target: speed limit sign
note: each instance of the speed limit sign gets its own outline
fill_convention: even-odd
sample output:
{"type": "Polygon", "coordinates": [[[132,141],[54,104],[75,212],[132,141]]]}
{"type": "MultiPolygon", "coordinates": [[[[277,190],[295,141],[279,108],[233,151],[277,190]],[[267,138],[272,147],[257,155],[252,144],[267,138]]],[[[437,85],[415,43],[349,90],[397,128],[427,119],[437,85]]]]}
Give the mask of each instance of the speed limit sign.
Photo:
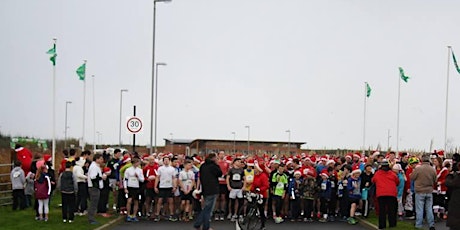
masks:
{"type": "Polygon", "coordinates": [[[142,129],[142,122],[140,118],[136,117],[132,116],[134,117],[130,117],[127,121],[127,128],[129,132],[135,134],[141,131],[142,129]]]}

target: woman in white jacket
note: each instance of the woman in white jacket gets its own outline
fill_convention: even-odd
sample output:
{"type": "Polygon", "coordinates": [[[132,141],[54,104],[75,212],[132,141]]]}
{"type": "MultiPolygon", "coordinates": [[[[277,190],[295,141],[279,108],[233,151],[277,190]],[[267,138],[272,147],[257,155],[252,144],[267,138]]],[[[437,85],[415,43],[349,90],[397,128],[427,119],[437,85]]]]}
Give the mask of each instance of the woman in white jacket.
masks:
{"type": "Polygon", "coordinates": [[[83,168],[86,162],[86,155],[83,156],[83,155],[78,158],[77,157],[75,161],[75,165],[73,168],[73,174],[76,176],[77,180],[78,187],[77,198],[76,208],[77,213],[81,216],[86,215],[87,211],[88,187],[87,182],[87,174],[86,176],[83,168]]]}

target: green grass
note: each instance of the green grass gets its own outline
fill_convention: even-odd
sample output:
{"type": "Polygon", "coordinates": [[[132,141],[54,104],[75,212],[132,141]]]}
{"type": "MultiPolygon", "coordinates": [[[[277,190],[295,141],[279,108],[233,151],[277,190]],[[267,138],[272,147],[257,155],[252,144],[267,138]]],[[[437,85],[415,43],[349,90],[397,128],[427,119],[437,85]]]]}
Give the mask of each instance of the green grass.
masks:
{"type": "MultiPolygon", "coordinates": [[[[414,227],[414,222],[409,220],[406,220],[402,221],[398,220],[397,223],[396,229],[401,230],[408,230],[408,229],[412,230],[416,229],[414,227]]],[[[364,219],[378,227],[378,217],[373,210],[369,214],[368,218],[364,219]]],[[[387,221],[387,230],[388,228],[388,219],[387,221]]]]}
{"type": "Polygon", "coordinates": [[[98,215],[96,218],[99,223],[98,225],[91,225],[88,221],[87,216],[75,216],[74,223],[62,223],[62,215],[61,208],[57,205],[61,203],[61,197],[59,192],[55,192],[52,198],[52,202],[50,205],[49,219],[47,222],[35,220],[35,212],[32,206],[24,210],[20,210],[12,211],[12,205],[4,206],[0,206],[0,223],[1,229],[21,230],[42,229],[63,229],[70,230],[89,229],[93,229],[97,228],[110,221],[119,217],[116,214],[109,218],[105,218],[98,215]]]}

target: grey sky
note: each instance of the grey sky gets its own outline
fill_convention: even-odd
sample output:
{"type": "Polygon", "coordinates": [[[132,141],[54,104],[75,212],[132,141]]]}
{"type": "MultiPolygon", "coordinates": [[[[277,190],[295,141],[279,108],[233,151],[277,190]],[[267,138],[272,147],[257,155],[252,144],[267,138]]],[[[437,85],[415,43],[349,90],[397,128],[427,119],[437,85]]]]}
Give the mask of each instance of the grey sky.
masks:
{"type": "MultiPolygon", "coordinates": [[[[434,149],[443,149],[447,60],[447,45],[452,45],[460,59],[459,1],[438,1],[416,0],[409,1],[339,0],[322,1],[292,0],[238,0],[226,1],[204,0],[174,0],[170,4],[157,3],[156,61],[169,64],[160,69],[159,82],[158,144],[172,132],[175,138],[209,138],[232,139],[234,130],[237,139],[247,140],[246,124],[251,126],[251,140],[288,140],[287,128],[291,130],[291,141],[308,141],[307,148],[361,148],[363,138],[363,117],[364,81],[370,82],[372,94],[367,103],[367,126],[366,145],[376,147],[379,143],[386,148],[388,128],[391,133],[390,145],[395,149],[398,81],[398,66],[402,66],[411,79],[401,85],[400,149],[429,149],[430,140],[434,138],[434,149]]],[[[137,104],[137,112],[144,122],[144,131],[137,138],[139,144],[149,144],[150,122],[151,63],[153,0],[124,1],[116,0],[65,0],[26,1],[4,0],[0,2],[0,23],[1,107],[0,130],[7,134],[52,138],[52,65],[45,53],[52,45],[52,37],[58,37],[56,131],[59,138],[64,136],[65,100],[73,101],[69,108],[69,136],[77,138],[82,136],[82,84],[74,71],[87,58],[86,141],[93,142],[92,96],[92,74],[96,80],[96,129],[102,133],[102,142],[117,144],[118,140],[120,89],[125,88],[130,91],[123,96],[123,120],[132,113],[132,106],[137,104]]],[[[460,75],[454,69],[451,62],[450,81],[448,135],[452,146],[460,146],[460,75]]],[[[130,136],[123,130],[123,143],[131,143],[130,136]]]]}

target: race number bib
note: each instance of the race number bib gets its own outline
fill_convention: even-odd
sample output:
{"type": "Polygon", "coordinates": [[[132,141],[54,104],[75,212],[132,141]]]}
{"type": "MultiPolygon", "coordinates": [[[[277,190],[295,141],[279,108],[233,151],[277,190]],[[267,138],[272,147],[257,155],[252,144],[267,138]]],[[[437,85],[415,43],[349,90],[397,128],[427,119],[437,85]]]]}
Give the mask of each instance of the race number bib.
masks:
{"type": "Polygon", "coordinates": [[[276,186],[276,188],[281,189],[285,188],[284,187],[284,183],[278,182],[276,186]]]}
{"type": "Polygon", "coordinates": [[[248,182],[252,182],[254,180],[254,176],[252,175],[247,175],[246,178],[248,182]]]}
{"type": "Polygon", "coordinates": [[[241,175],[239,174],[233,174],[232,179],[234,181],[240,181],[241,179],[241,175]]]}

